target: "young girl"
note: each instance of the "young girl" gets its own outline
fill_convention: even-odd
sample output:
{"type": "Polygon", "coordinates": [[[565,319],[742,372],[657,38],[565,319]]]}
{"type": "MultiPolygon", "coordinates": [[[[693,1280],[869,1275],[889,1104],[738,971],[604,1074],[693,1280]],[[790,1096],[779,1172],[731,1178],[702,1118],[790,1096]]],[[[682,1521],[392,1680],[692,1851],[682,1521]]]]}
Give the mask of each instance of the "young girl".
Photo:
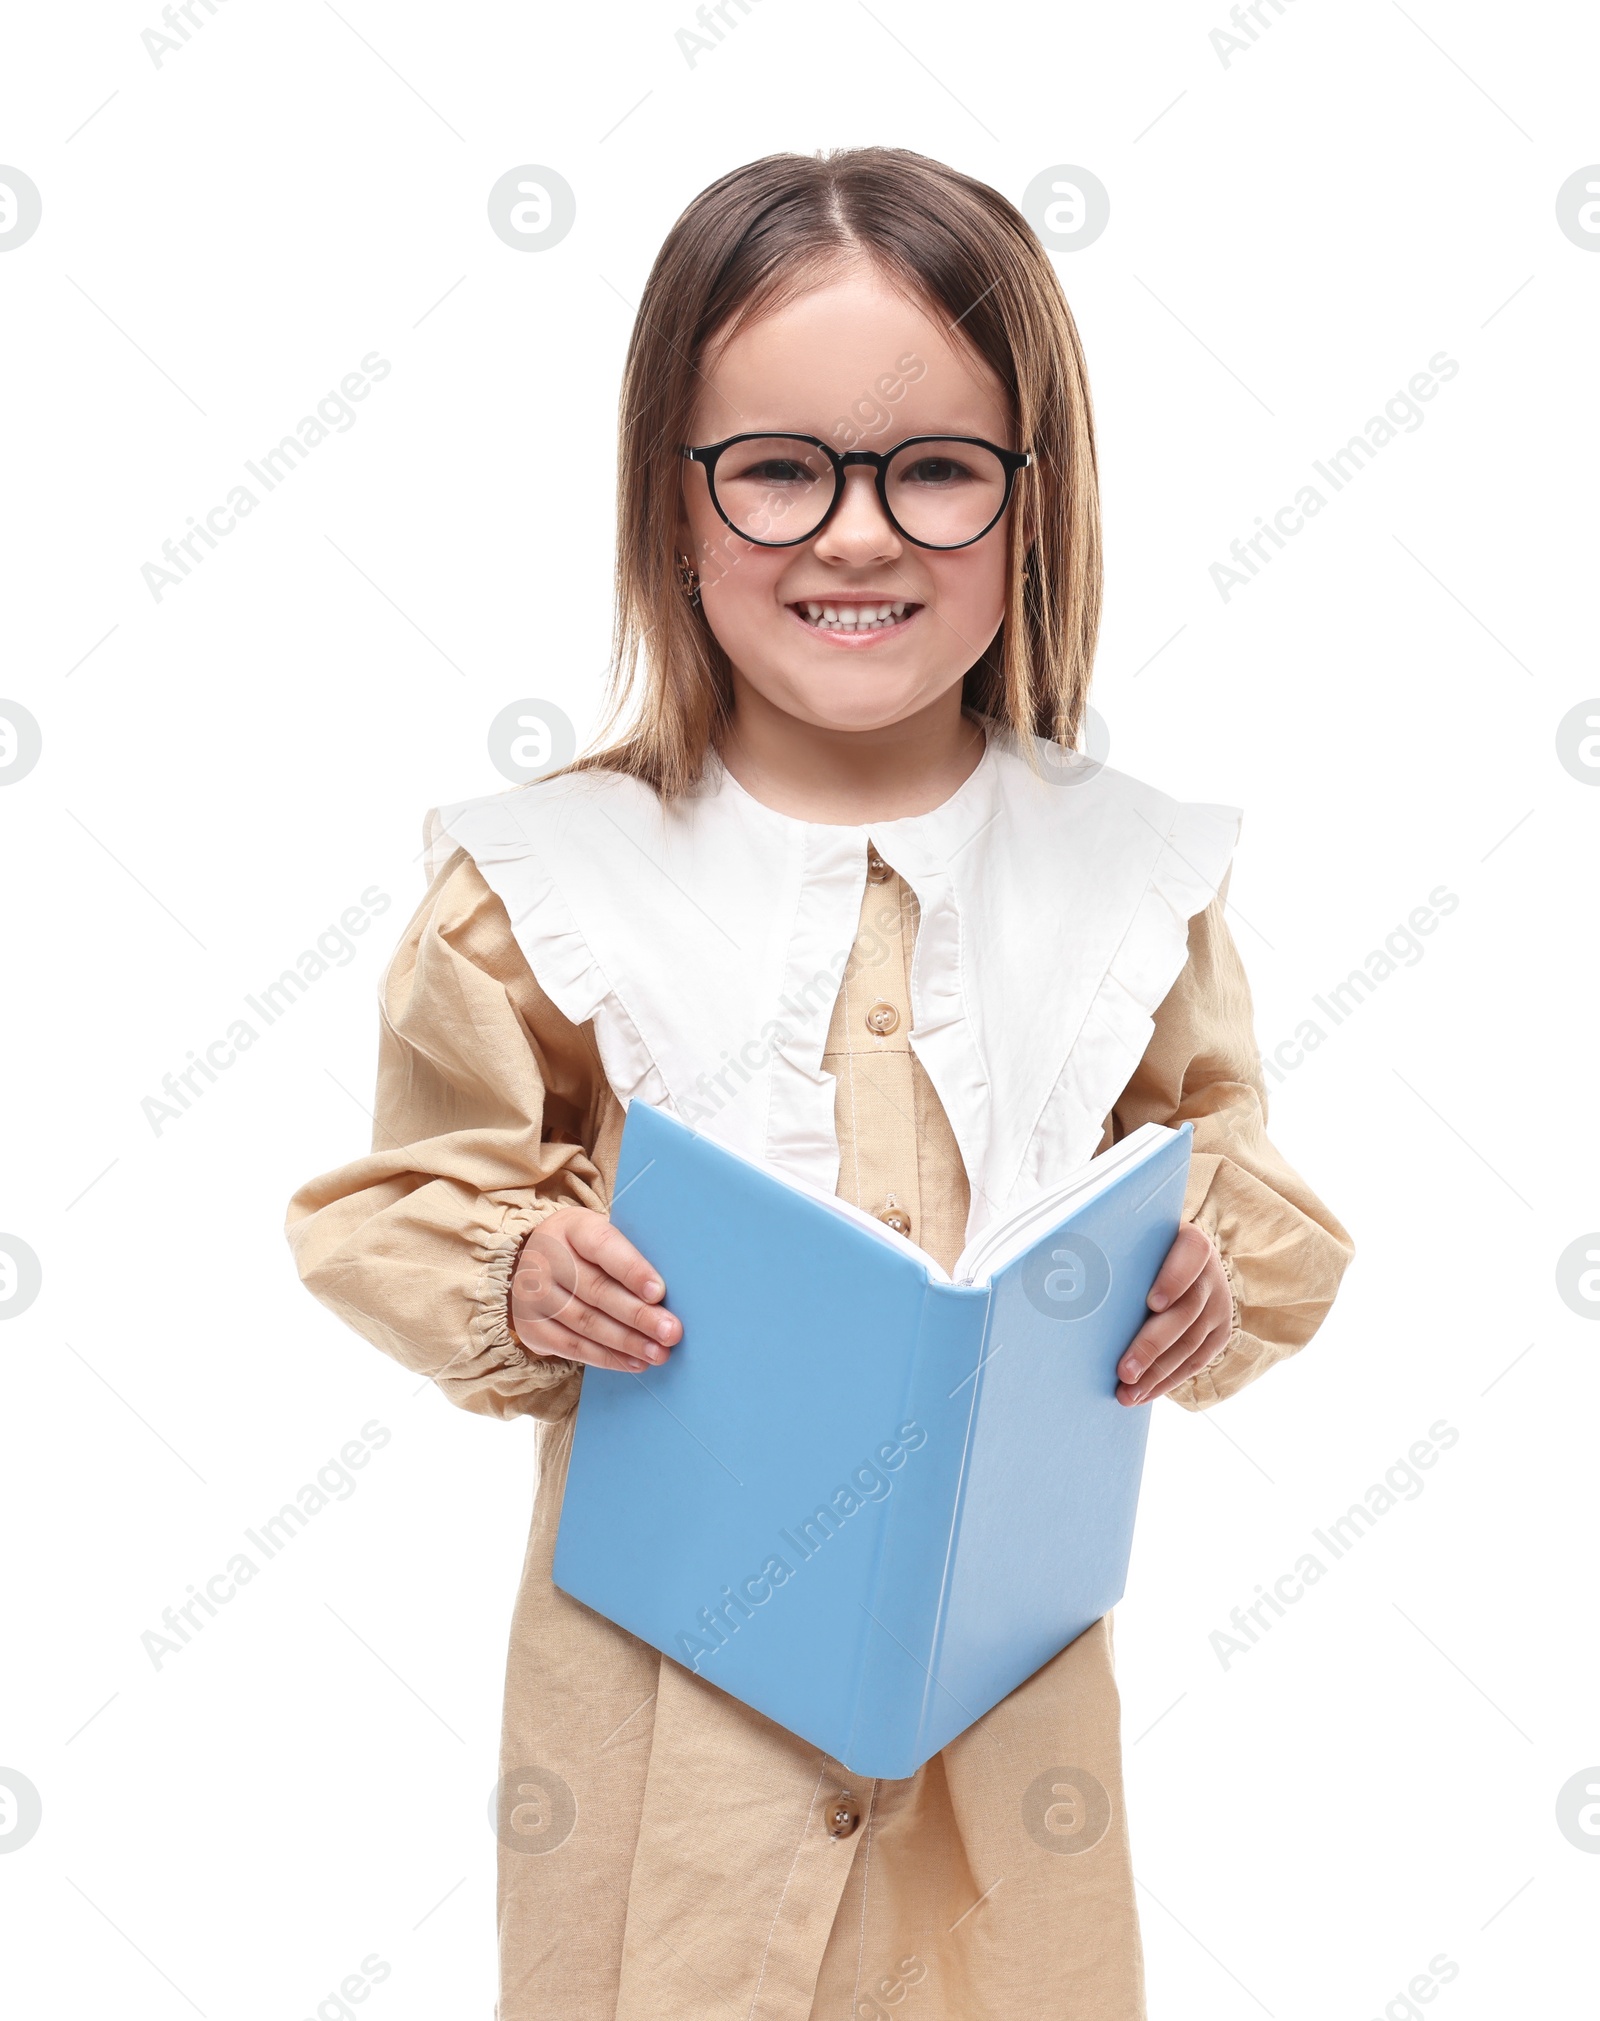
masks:
{"type": "Polygon", "coordinates": [[[617,710],[633,709],[626,735],[558,776],[431,815],[432,882],[385,977],[374,1152],[300,1190],[288,1226],[304,1282],[357,1330],[471,1411],[539,1421],[541,1474],[511,1641],[502,1755],[499,2021],[835,2021],[900,2013],[925,2021],[1144,2014],[1107,1616],[907,1780],[868,1781],[555,1589],[551,1557],[583,1367],[639,1370],[676,1350],[670,1288],[606,1218],[625,1104],[638,1098],[864,1207],[949,1267],[969,1237],[1146,1121],[1195,1125],[1184,1219],[1120,1369],[1119,1398],[1208,1407],[1306,1343],[1353,1252],[1344,1229],[1269,1144],[1248,987],[1222,912],[1238,813],[1182,803],[1076,755],[1100,606],[1100,556],[1091,408],[1077,334],[1050,262],[1016,210],[990,188],[914,154],[877,148],[759,160],[705,190],[672,229],[643,295],[622,390],[617,710]]]}

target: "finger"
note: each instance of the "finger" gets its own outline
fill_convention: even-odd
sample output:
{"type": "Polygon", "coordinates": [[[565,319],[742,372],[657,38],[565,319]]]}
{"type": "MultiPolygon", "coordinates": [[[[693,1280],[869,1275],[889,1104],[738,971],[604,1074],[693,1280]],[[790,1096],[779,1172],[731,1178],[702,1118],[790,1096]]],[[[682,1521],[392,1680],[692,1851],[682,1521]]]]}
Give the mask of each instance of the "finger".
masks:
{"type": "Polygon", "coordinates": [[[1148,1395],[1152,1384],[1194,1352],[1210,1329],[1202,1314],[1157,1353],[1146,1358],[1138,1374],[1124,1377],[1122,1381],[1136,1400],[1144,1400],[1148,1395]]]}
{"type": "Polygon", "coordinates": [[[665,1286],[661,1277],[628,1239],[608,1222],[598,1217],[583,1217],[568,1230],[567,1239],[573,1251],[628,1287],[639,1299],[654,1303],[664,1295],[665,1286]]]}
{"type": "Polygon", "coordinates": [[[643,1337],[670,1346],[682,1335],[681,1322],[662,1305],[642,1298],[599,1265],[580,1258],[577,1262],[576,1297],[643,1337]]]}
{"type": "Polygon", "coordinates": [[[1169,1313],[1147,1323],[1140,1335],[1160,1336],[1165,1330],[1167,1320],[1186,1314],[1187,1323],[1171,1331],[1165,1339],[1138,1338],[1119,1365],[1118,1373],[1129,1388],[1147,1395],[1152,1381],[1159,1379],[1219,1327],[1231,1331],[1231,1300],[1209,1274],[1198,1288],[1201,1294],[1198,1304],[1193,1290],[1169,1313]]]}
{"type": "Polygon", "coordinates": [[[648,1337],[580,1298],[573,1298],[558,1313],[546,1315],[576,1335],[602,1348],[654,1364],[666,1359],[669,1346],[658,1339],[648,1337]]]}
{"type": "Polygon", "coordinates": [[[1227,1337],[1219,1331],[1208,1335],[1201,1347],[1155,1381],[1147,1380],[1139,1385],[1136,1400],[1142,1402],[1154,1401],[1178,1388],[1216,1360],[1227,1337]]]}
{"type": "Polygon", "coordinates": [[[1147,1303],[1153,1311],[1160,1311],[1169,1306],[1188,1289],[1203,1272],[1213,1253],[1211,1242],[1204,1232],[1190,1223],[1180,1228],[1147,1296],[1147,1303]]]}
{"type": "Polygon", "coordinates": [[[1204,1312],[1208,1301],[1208,1285],[1203,1277],[1187,1289],[1178,1300],[1167,1309],[1145,1321],[1119,1363],[1118,1373],[1126,1382],[1135,1383],[1160,1354],[1169,1349],[1191,1328],[1204,1312]]]}
{"type": "Polygon", "coordinates": [[[1171,1348],[1151,1365],[1142,1377],[1132,1383],[1118,1386],[1119,1400],[1131,1403],[1149,1402],[1177,1386],[1216,1357],[1228,1339],[1228,1329],[1224,1324],[1208,1320],[1192,1328],[1171,1348]]]}
{"type": "Polygon", "coordinates": [[[534,1323],[523,1344],[529,1353],[538,1357],[557,1356],[597,1367],[628,1373],[643,1373],[649,1365],[645,1360],[610,1349],[582,1336],[557,1320],[541,1318],[534,1323]]]}
{"type": "Polygon", "coordinates": [[[1147,1401],[1170,1379],[1176,1377],[1178,1371],[1199,1354],[1210,1336],[1212,1328],[1203,1325],[1188,1329],[1181,1338],[1152,1362],[1141,1377],[1127,1385],[1135,1401],[1147,1401]]]}

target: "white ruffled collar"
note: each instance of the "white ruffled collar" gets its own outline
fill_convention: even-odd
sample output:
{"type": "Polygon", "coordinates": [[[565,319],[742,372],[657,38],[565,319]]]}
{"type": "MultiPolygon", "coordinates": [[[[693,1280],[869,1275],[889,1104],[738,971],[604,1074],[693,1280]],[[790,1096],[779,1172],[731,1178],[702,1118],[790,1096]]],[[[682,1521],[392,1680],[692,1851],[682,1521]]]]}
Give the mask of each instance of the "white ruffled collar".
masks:
{"type": "Polygon", "coordinates": [[[1005,727],[990,720],[981,762],[939,808],[891,821],[844,825],[810,823],[759,802],[713,757],[700,791],[666,807],[646,785],[615,773],[577,773],[434,810],[427,819],[431,878],[456,845],[467,849],[500,898],[538,982],[569,1019],[593,1023],[602,1062],[617,1096],[667,1107],[731,1146],[832,1191],[838,1176],[833,1077],[820,1067],[838,983],[857,933],[870,840],[915,891],[921,915],[911,979],[912,1043],[947,1111],[972,1188],[966,1239],[1092,1157],[1111,1108],[1144,1053],[1156,1009],[1186,962],[1188,920],[1214,897],[1235,847],[1239,809],[1180,802],[1086,759],[1066,765],[1041,741],[1041,777],[1005,727]]]}

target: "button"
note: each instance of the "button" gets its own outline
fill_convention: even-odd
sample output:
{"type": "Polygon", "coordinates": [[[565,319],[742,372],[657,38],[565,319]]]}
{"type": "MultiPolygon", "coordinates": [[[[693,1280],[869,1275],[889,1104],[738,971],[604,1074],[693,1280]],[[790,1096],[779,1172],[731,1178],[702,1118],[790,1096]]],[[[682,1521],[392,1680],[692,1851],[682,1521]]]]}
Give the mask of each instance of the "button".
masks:
{"type": "Polygon", "coordinates": [[[879,854],[873,846],[869,844],[868,853],[868,869],[867,873],[869,881],[875,884],[881,884],[889,880],[894,874],[892,868],[879,854]]]}
{"type": "Polygon", "coordinates": [[[900,1021],[899,1013],[893,1005],[882,1000],[871,1006],[865,1014],[866,1027],[875,1035],[884,1036],[891,1034],[898,1028],[900,1021]]]}
{"type": "Polygon", "coordinates": [[[828,1812],[828,1828],[830,1836],[840,1839],[850,1836],[858,1827],[860,1820],[860,1812],[852,1795],[846,1792],[836,1797],[828,1812]]]}
{"type": "Polygon", "coordinates": [[[911,1217],[904,1208],[897,1203],[891,1192],[884,1207],[876,1211],[876,1217],[900,1235],[909,1237],[912,1229],[911,1217]]]}

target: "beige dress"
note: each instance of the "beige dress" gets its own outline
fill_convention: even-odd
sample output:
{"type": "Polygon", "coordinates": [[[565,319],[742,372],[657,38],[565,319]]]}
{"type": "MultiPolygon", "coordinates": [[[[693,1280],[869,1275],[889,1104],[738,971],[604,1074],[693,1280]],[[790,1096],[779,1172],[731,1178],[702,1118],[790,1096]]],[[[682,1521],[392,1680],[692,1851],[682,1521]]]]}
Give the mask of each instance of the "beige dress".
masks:
{"type": "MultiPolygon", "coordinates": [[[[289,1207],[289,1239],[308,1288],[365,1337],[475,1413],[538,1420],[541,1467],[505,1682],[499,1909],[502,2021],[836,2021],[905,2015],[908,2021],[1134,2021],[1145,2013],[1108,1615],[907,1780],[867,1781],[554,1588],[549,1572],[582,1369],[525,1352],[508,1329],[508,1285],[527,1231],[562,1204],[606,1208],[623,1117],[602,1071],[592,1025],[574,1026],[543,993],[472,858],[458,849],[432,884],[385,976],[373,1153],[303,1186],[289,1207]]],[[[1105,1123],[1106,1145],[1144,1122],[1194,1122],[1193,1163],[1184,1212],[1217,1242],[1235,1295],[1235,1330],[1218,1360],[1174,1394],[1190,1410],[1221,1400],[1310,1339],[1353,1252],[1348,1234],[1270,1145],[1248,987],[1218,897],[1190,921],[1187,964],[1158,1011],[1148,1050],[1105,1123]]],[[[874,860],[863,898],[860,935],[834,1009],[824,1066],[835,1076],[841,1195],[894,1217],[948,1269],[962,1246],[968,1187],[945,1111],[907,1039],[917,900],[899,875],[874,860]],[[866,1011],[887,1004],[896,1014],[888,1034],[867,1026],[866,1011]]]]}

